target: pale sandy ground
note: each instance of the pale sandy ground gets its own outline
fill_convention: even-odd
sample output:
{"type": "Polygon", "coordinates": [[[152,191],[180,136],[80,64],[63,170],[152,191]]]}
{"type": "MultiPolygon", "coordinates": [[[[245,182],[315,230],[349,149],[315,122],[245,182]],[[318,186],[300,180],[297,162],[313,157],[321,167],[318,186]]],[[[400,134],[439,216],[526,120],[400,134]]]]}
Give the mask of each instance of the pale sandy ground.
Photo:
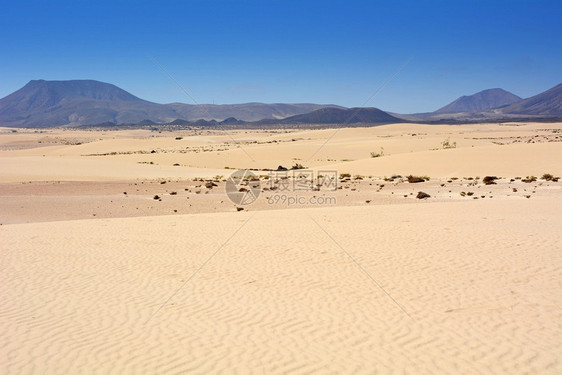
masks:
{"type": "Polygon", "coordinates": [[[204,134],[188,136],[189,132],[179,133],[161,133],[139,130],[96,132],[77,132],[56,130],[51,133],[11,133],[7,130],[0,134],[0,180],[5,182],[57,180],[64,181],[124,180],[138,179],[204,177],[230,174],[225,168],[264,168],[275,169],[279,165],[289,167],[295,163],[317,169],[337,169],[341,172],[384,177],[394,174],[421,174],[436,178],[456,177],[492,174],[519,175],[562,174],[562,123],[531,124],[482,124],[461,126],[396,124],[370,128],[310,130],[294,130],[270,132],[258,131],[208,131],[204,134]],[[442,150],[442,141],[457,142],[457,148],[442,150]],[[369,152],[379,152],[382,146],[385,157],[371,158],[369,152]]]}
{"type": "Polygon", "coordinates": [[[427,126],[409,124],[360,129],[297,131],[231,131],[236,144],[222,131],[156,133],[144,130],[102,131],[49,130],[44,132],[1,130],[0,137],[0,242],[2,269],[0,276],[0,372],[8,374],[34,373],[241,373],[371,373],[556,374],[562,373],[562,247],[562,183],[542,180],[526,183],[514,177],[562,175],[562,124],[427,126]],[[309,167],[364,175],[364,180],[342,181],[340,190],[299,193],[306,197],[336,197],[336,203],[320,205],[267,204],[274,192],[264,191],[256,203],[239,212],[225,196],[222,179],[210,190],[192,177],[229,176],[225,167],[275,168],[297,162],[309,167]],[[432,181],[416,184],[381,179],[392,174],[429,175],[432,181]],[[481,178],[488,174],[501,177],[496,185],[482,185],[481,178]],[[443,150],[441,141],[457,142],[457,148],[443,150]],[[432,195],[427,201],[414,198],[418,190],[432,195]],[[383,146],[385,156],[369,157],[383,146]],[[333,136],[315,156],[316,149],[333,136]]]}

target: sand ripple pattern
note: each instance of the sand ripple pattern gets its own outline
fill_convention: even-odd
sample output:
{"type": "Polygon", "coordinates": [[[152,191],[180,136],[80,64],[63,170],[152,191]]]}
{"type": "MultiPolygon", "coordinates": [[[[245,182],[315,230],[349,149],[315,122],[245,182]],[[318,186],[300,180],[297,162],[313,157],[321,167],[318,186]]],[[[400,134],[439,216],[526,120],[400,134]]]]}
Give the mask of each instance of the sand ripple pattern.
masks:
{"type": "Polygon", "coordinates": [[[0,372],[4,374],[42,373],[49,374],[122,374],[126,373],[191,374],[341,374],[432,374],[443,373],[485,374],[562,374],[561,351],[562,344],[560,202],[501,202],[436,204],[268,211],[258,212],[215,258],[149,321],[151,314],[250,216],[250,212],[20,224],[0,227],[1,245],[0,372]],[[411,314],[412,320],[387,298],[310,219],[311,215],[411,314]]]}

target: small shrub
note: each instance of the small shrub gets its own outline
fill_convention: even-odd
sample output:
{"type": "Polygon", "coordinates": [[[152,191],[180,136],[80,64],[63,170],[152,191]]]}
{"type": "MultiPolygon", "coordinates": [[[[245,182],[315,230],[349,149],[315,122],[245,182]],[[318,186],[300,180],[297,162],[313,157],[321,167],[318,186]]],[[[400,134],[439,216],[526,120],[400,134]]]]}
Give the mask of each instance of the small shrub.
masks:
{"type": "Polygon", "coordinates": [[[343,173],[341,174],[340,175],[340,179],[349,178],[351,178],[351,174],[349,173],[343,173]]]}
{"type": "Polygon", "coordinates": [[[524,179],[522,179],[522,182],[529,183],[537,181],[537,178],[534,176],[528,176],[524,179]]]}
{"type": "Polygon", "coordinates": [[[549,173],[545,174],[542,174],[544,175],[540,178],[547,181],[552,181],[554,177],[552,174],[548,174],[549,173]]]}
{"type": "Polygon", "coordinates": [[[376,153],[378,152],[370,152],[371,158],[375,158],[380,157],[384,155],[384,149],[382,146],[380,149],[380,152],[376,153]]]}
{"type": "MultiPolygon", "coordinates": [[[[426,180],[426,177],[409,175],[408,177],[407,175],[407,179],[409,183],[418,183],[425,182],[426,180]]],[[[428,181],[430,179],[428,178],[427,178],[428,181]]]]}
{"type": "Polygon", "coordinates": [[[483,183],[486,185],[496,184],[495,180],[496,180],[499,178],[495,176],[485,176],[483,180],[483,183]]]}
{"type": "Polygon", "coordinates": [[[445,149],[456,148],[457,145],[456,142],[451,143],[449,138],[446,139],[446,140],[442,142],[442,146],[444,150],[445,149]]]}

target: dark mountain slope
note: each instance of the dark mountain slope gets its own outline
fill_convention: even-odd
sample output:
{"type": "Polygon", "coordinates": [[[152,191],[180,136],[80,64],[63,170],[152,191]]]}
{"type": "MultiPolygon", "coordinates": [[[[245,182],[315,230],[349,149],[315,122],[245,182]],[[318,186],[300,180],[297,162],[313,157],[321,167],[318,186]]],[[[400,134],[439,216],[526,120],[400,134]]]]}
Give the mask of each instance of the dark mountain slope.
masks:
{"type": "Polygon", "coordinates": [[[480,112],[512,104],[522,100],[521,98],[509,92],[499,88],[496,88],[485,90],[469,96],[463,96],[434,112],[435,113],[448,113],[471,112],[480,112]]]}
{"type": "Polygon", "coordinates": [[[19,90],[0,100],[0,124],[6,126],[43,127],[72,124],[93,124],[105,122],[124,123],[138,122],[147,119],[172,119],[176,117],[173,110],[159,104],[149,102],[141,99],[111,84],[90,80],[60,81],[52,81],[36,80],[30,82],[19,90]]]}
{"type": "Polygon", "coordinates": [[[273,104],[253,103],[226,105],[192,105],[179,103],[169,104],[158,104],[143,100],[111,84],[90,80],[52,81],[34,80],[12,94],[0,99],[0,126],[39,127],[97,124],[101,123],[134,124],[147,120],[157,123],[167,123],[179,118],[191,121],[201,119],[221,121],[230,117],[245,121],[253,121],[264,118],[279,119],[311,111],[328,106],[313,104],[273,104]]]}
{"type": "Polygon", "coordinates": [[[404,121],[376,108],[352,108],[348,109],[334,108],[324,108],[305,114],[292,116],[279,121],[277,122],[281,124],[342,124],[340,125],[359,123],[396,123],[404,121]]]}
{"type": "Polygon", "coordinates": [[[534,115],[555,116],[562,116],[562,83],[544,92],[506,107],[501,109],[503,113],[512,114],[534,115]]]}

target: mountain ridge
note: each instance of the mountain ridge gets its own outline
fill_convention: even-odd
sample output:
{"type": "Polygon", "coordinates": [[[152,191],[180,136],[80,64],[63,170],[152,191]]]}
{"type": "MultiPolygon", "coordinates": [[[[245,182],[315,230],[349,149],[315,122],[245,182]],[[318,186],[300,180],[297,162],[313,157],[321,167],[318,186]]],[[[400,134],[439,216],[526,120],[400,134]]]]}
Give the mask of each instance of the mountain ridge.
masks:
{"type": "Polygon", "coordinates": [[[452,102],[433,112],[436,113],[449,113],[472,112],[480,112],[497,108],[512,104],[522,100],[520,97],[500,88],[495,88],[491,89],[486,89],[471,95],[465,95],[458,98],[452,102]]]}
{"type": "Polygon", "coordinates": [[[539,115],[545,115],[562,116],[562,82],[556,86],[543,92],[529,98],[520,101],[501,109],[503,113],[516,114],[539,115]]]}
{"type": "Polygon", "coordinates": [[[0,126],[37,128],[57,126],[109,125],[193,125],[198,126],[222,124],[236,126],[244,125],[259,126],[263,125],[336,124],[377,124],[403,122],[440,123],[469,123],[485,121],[545,121],[562,120],[562,84],[524,100],[502,89],[490,89],[468,96],[463,96],[434,112],[413,114],[389,113],[376,108],[347,108],[339,106],[308,103],[275,103],[209,104],[195,105],[180,103],[159,104],[144,100],[112,84],[91,80],[51,81],[41,80],[31,80],[23,87],[0,100],[0,126]]]}
{"type": "Polygon", "coordinates": [[[395,123],[404,122],[399,118],[391,115],[377,108],[362,108],[350,108],[346,109],[334,108],[324,108],[308,113],[289,117],[279,121],[282,124],[342,124],[340,125],[359,123],[374,123],[378,124],[389,123],[395,123]]]}
{"type": "Polygon", "coordinates": [[[155,103],[139,98],[112,84],[93,80],[48,81],[44,80],[31,80],[24,86],[10,95],[0,99],[0,125],[16,127],[44,127],[74,125],[89,125],[105,123],[135,123],[147,120],[157,123],[166,123],[179,119],[195,121],[200,119],[221,121],[231,116],[244,121],[254,121],[266,118],[279,119],[309,112],[322,108],[340,106],[308,103],[296,103],[292,104],[278,103],[271,104],[261,103],[253,103],[218,105],[205,104],[195,105],[180,103],[163,104],[155,103]]]}

